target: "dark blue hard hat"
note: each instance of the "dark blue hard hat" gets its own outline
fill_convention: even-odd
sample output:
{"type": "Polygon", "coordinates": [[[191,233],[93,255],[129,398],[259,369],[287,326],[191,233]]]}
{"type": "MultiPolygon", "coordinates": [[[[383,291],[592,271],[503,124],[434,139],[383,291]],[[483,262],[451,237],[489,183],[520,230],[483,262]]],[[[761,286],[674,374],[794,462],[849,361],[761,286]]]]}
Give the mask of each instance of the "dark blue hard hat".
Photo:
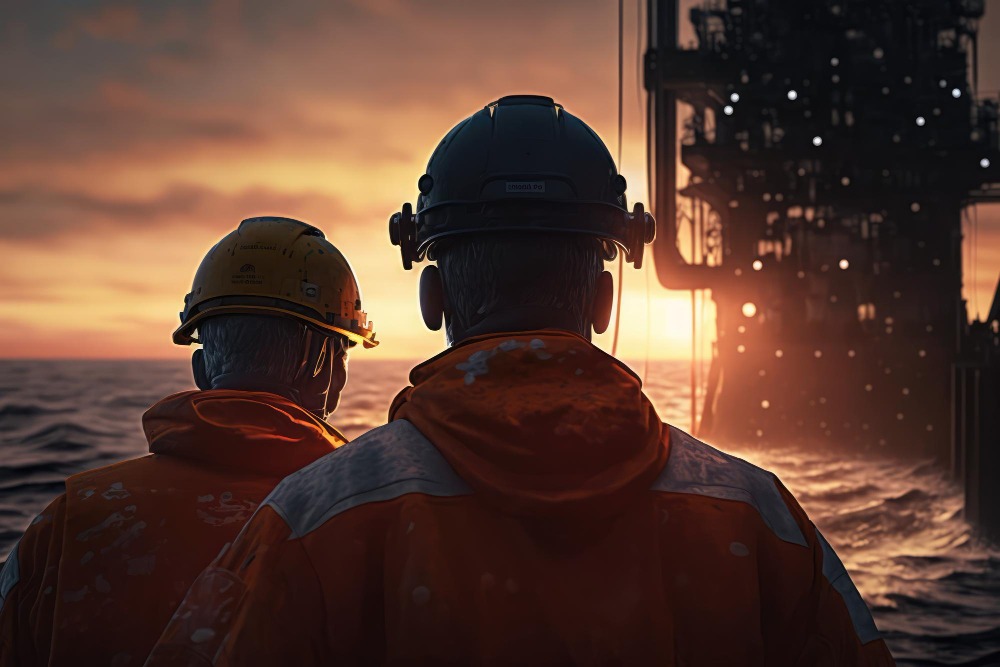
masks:
{"type": "Polygon", "coordinates": [[[624,249],[626,260],[641,268],[644,244],[652,242],[656,224],[639,203],[630,214],[625,197],[626,185],[605,145],[594,131],[547,96],[520,95],[501,98],[457,125],[444,137],[430,158],[426,172],[418,181],[419,195],[415,214],[408,203],[390,219],[390,234],[393,244],[400,245],[405,269],[423,259],[436,241],[458,235],[489,232],[539,232],[584,234],[606,241],[613,257],[614,244],[624,249]]]}

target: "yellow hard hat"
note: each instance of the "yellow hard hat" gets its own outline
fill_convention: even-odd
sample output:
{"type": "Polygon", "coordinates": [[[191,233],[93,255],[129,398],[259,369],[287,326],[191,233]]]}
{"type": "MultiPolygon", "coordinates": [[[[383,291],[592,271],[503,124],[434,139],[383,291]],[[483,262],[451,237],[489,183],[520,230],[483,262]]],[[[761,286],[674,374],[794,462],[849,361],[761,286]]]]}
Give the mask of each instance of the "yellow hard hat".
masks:
{"type": "Polygon", "coordinates": [[[237,229],[225,237],[210,250],[197,270],[191,291],[185,298],[184,310],[180,313],[182,325],[173,333],[173,341],[181,346],[199,342],[193,335],[199,322],[208,317],[225,314],[268,314],[293,318],[322,331],[341,334],[350,340],[369,348],[377,346],[373,326],[362,309],[360,290],[349,263],[339,250],[326,240],[322,231],[308,224],[291,218],[266,216],[244,219],[237,229]]]}

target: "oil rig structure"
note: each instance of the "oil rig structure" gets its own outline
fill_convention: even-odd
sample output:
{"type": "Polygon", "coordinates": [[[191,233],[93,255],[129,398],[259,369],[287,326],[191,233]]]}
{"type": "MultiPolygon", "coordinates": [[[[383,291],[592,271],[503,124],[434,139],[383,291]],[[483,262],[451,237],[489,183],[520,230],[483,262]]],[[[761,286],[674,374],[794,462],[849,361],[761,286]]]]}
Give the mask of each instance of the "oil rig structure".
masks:
{"type": "Polygon", "coordinates": [[[653,247],[657,276],[663,287],[676,290],[709,290],[716,309],[716,338],[699,408],[696,433],[721,440],[814,443],[876,449],[938,459],[966,484],[969,514],[1000,527],[1000,495],[983,476],[1000,474],[1000,354],[998,344],[999,299],[984,320],[970,323],[962,293],[963,233],[974,203],[1000,201],[1000,133],[997,101],[978,98],[976,50],[978,24],[985,0],[708,0],[689,10],[696,44],[680,46],[678,0],[648,0],[645,70],[654,210],[662,228],[653,247]],[[684,184],[676,182],[680,163],[691,173],[684,184]]]}

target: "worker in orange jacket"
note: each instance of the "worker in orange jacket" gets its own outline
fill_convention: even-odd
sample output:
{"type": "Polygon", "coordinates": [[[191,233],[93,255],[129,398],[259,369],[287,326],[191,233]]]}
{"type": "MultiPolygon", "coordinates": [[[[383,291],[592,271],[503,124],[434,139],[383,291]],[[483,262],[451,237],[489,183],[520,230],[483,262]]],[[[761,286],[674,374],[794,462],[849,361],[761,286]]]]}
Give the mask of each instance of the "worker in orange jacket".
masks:
{"type": "Polygon", "coordinates": [[[618,251],[638,267],[654,226],[639,204],[630,214],[625,205],[625,185],[604,145],[588,127],[546,97],[520,96],[501,99],[458,125],[441,141],[420,181],[416,216],[408,204],[389,224],[406,266],[427,256],[437,261],[421,275],[421,309],[427,326],[439,329],[443,315],[452,348],[416,367],[390,410],[390,422],[285,479],[267,499],[238,539],[198,578],[159,641],[146,665],[404,664],[673,665],[893,665],[892,658],[841,561],[776,476],[698,441],[660,420],[634,372],[590,343],[590,333],[605,331],[611,314],[613,281],[602,265],[618,251]]]}
{"type": "Polygon", "coordinates": [[[173,340],[179,344],[202,343],[193,356],[194,377],[200,390],[171,395],[150,408],[142,417],[151,455],[71,476],[64,492],[35,519],[9,557],[0,577],[0,665],[26,667],[32,665],[140,666],[191,583],[226,543],[231,542],[261,501],[283,477],[343,445],[346,438],[324,420],[336,407],[346,381],[348,348],[355,344],[376,345],[374,334],[361,309],[358,285],[347,261],[317,228],[288,218],[255,218],[246,220],[209,252],[198,271],[173,340]]]}

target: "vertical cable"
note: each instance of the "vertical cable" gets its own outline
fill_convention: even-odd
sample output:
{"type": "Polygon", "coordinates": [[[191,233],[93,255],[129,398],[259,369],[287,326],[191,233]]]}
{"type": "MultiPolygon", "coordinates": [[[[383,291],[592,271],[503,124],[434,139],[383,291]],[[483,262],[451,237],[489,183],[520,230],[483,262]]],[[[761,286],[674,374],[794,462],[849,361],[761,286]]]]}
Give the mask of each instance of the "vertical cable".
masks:
{"type": "MultiPolygon", "coordinates": [[[[640,117],[640,127],[646,138],[646,176],[647,198],[652,209],[650,166],[649,152],[650,148],[648,118],[644,115],[642,102],[643,80],[642,69],[643,55],[643,0],[637,0],[636,7],[636,71],[635,75],[637,111],[640,117]]],[[[651,343],[651,265],[653,258],[651,254],[643,265],[645,288],[645,353],[642,376],[642,380],[644,385],[648,377],[651,343]]]]}
{"type": "Polygon", "coordinates": [[[972,240],[973,244],[971,249],[972,279],[973,301],[976,314],[976,320],[980,319],[980,311],[977,285],[979,232],[978,215],[978,204],[973,204],[972,210],[973,230],[972,240]]]}
{"type": "MultiPolygon", "coordinates": [[[[618,0],[618,102],[617,167],[620,173],[622,164],[623,118],[623,29],[624,0],[618,0]]],[[[622,303],[624,267],[625,259],[624,253],[620,251],[619,256],[618,287],[614,331],[612,345],[612,356],[616,356],[619,338],[622,303]]]]}
{"type": "Polygon", "coordinates": [[[622,169],[623,117],[623,74],[624,66],[623,55],[624,47],[623,43],[624,23],[624,0],[619,0],[618,5],[618,109],[617,146],[618,150],[617,159],[617,166],[620,173],[622,169]]]}
{"type": "MultiPolygon", "coordinates": [[[[697,370],[698,366],[697,327],[697,289],[691,289],[691,354],[690,377],[690,404],[691,413],[690,432],[695,435],[697,431],[697,391],[698,383],[697,370]]],[[[697,251],[696,247],[697,231],[697,221],[702,214],[701,199],[692,199],[692,215],[690,220],[691,246],[691,263],[697,262],[697,251]]]]}
{"type": "Polygon", "coordinates": [[[645,275],[645,303],[646,319],[645,354],[642,378],[644,384],[648,376],[649,365],[650,361],[651,337],[651,277],[651,269],[648,261],[643,268],[645,275]]]}
{"type": "MultiPolygon", "coordinates": [[[[655,216],[660,214],[655,207],[656,202],[655,183],[653,177],[653,160],[655,124],[652,117],[655,107],[655,97],[647,89],[646,94],[646,103],[645,118],[646,122],[645,133],[645,173],[647,189],[647,195],[651,210],[655,216]]],[[[651,319],[650,310],[650,294],[649,290],[650,274],[647,273],[647,367],[648,365],[650,332],[649,331],[651,319]]],[[[647,21],[652,21],[654,17],[650,14],[646,16],[647,21]]]]}
{"type": "MultiPolygon", "coordinates": [[[[700,308],[699,319],[701,334],[699,341],[699,357],[700,361],[698,389],[705,388],[706,392],[701,395],[701,414],[703,420],[705,411],[705,403],[707,399],[707,390],[708,380],[707,380],[709,369],[706,368],[708,353],[706,349],[706,337],[704,333],[706,326],[706,318],[707,296],[706,290],[702,289],[700,293],[700,308]]],[[[703,246],[702,251],[702,264],[708,263],[703,246]]],[[[703,230],[702,242],[704,245],[704,232],[703,230]]]]}
{"type": "Polygon", "coordinates": [[[971,276],[973,271],[972,266],[973,230],[972,221],[972,217],[970,211],[971,206],[967,206],[962,209],[961,218],[961,269],[960,273],[962,289],[960,293],[959,299],[966,295],[967,307],[972,307],[973,303],[973,290],[971,276]]]}

